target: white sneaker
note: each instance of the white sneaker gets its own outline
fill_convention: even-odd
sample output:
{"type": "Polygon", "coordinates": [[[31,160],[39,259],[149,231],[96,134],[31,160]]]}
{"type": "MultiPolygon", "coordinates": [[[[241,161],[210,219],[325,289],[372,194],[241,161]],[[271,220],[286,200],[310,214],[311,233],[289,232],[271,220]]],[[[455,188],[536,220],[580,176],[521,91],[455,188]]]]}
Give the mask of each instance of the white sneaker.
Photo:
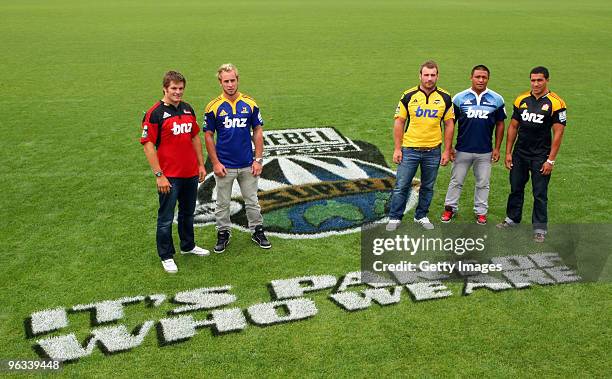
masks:
{"type": "Polygon", "coordinates": [[[395,219],[390,219],[387,225],[386,226],[386,231],[395,231],[400,226],[401,222],[401,220],[395,219]]]}
{"type": "Polygon", "coordinates": [[[167,273],[176,273],[178,272],[178,268],[173,259],[171,257],[170,259],[164,260],[162,261],[162,265],[164,269],[167,273]]]}
{"type": "Polygon", "coordinates": [[[431,230],[434,229],[434,226],[427,217],[422,217],[424,218],[418,219],[414,218],[414,222],[420,224],[423,228],[427,230],[431,230]]]}
{"type": "Polygon", "coordinates": [[[211,253],[209,251],[196,245],[192,250],[188,251],[181,251],[181,254],[194,254],[200,256],[207,256],[211,253]]]}

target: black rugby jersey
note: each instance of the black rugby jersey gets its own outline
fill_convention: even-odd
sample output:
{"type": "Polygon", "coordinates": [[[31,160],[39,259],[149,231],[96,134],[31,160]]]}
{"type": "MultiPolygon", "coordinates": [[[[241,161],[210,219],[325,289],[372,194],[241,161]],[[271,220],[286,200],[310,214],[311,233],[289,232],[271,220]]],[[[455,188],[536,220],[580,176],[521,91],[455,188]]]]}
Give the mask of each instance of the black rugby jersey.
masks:
{"type": "Polygon", "coordinates": [[[546,158],[550,152],[552,140],[552,125],[556,123],[566,126],[566,104],[559,96],[552,92],[550,92],[537,99],[529,92],[525,92],[517,97],[514,103],[514,108],[512,119],[518,120],[518,136],[514,147],[514,151],[527,158],[546,158]]]}

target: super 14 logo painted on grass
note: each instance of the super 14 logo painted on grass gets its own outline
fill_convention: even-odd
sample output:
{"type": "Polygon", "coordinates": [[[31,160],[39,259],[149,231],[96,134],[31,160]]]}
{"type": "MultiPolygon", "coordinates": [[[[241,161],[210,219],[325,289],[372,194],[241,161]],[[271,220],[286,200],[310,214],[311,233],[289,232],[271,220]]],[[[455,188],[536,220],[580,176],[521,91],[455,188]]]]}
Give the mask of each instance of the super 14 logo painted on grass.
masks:
{"type": "MultiPolygon", "coordinates": [[[[378,221],[385,217],[391,192],[395,183],[395,172],[388,167],[382,154],[376,146],[366,142],[350,140],[335,129],[329,127],[264,131],[264,168],[258,184],[258,196],[264,219],[264,225],[268,234],[284,238],[317,238],[359,231],[362,225],[378,221]]],[[[209,174],[199,188],[194,223],[201,226],[215,223],[214,215],[216,196],[215,182],[210,162],[206,162],[209,174]]],[[[246,214],[238,183],[234,182],[230,207],[231,218],[235,228],[248,230],[246,214]]],[[[415,178],[412,193],[407,206],[407,211],[416,205],[419,182],[415,178]]]]}

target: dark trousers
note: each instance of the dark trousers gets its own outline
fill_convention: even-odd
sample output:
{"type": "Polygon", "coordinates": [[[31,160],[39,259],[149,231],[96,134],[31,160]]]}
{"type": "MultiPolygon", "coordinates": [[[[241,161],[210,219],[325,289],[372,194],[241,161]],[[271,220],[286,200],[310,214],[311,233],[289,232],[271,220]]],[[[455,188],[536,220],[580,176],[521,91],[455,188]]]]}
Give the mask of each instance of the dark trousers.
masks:
{"type": "Polygon", "coordinates": [[[196,202],[198,181],[198,176],[189,178],[167,178],[172,186],[169,193],[165,194],[159,193],[159,200],[160,206],[158,212],[156,241],[158,254],[161,260],[172,258],[175,252],[172,235],[172,225],[174,217],[174,209],[178,200],[178,232],[180,239],[180,247],[182,251],[189,251],[195,247],[194,236],[194,214],[196,202]]]}
{"type": "Polygon", "coordinates": [[[508,198],[506,214],[508,218],[517,223],[521,223],[524,200],[524,192],[525,186],[531,174],[532,189],[534,200],[532,215],[532,219],[533,229],[537,232],[546,232],[547,228],[547,191],[551,175],[542,175],[540,169],[547,158],[536,158],[530,159],[523,157],[515,153],[513,156],[513,166],[509,175],[511,190],[508,198]]]}

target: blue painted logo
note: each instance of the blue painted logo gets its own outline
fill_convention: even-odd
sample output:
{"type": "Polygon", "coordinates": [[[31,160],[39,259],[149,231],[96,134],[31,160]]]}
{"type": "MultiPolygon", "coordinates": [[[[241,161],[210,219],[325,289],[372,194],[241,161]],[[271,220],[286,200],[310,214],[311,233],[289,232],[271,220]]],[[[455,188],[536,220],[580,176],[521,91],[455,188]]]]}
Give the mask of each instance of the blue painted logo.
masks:
{"type": "MultiPolygon", "coordinates": [[[[395,173],[386,164],[384,158],[376,146],[362,141],[353,141],[343,136],[333,128],[305,128],[264,131],[264,168],[258,183],[258,197],[264,219],[264,226],[268,234],[286,238],[317,238],[359,231],[362,225],[383,219],[387,215],[390,197],[395,183],[395,173]]],[[[214,213],[216,196],[214,175],[210,174],[198,189],[198,201],[195,214],[195,225],[206,225],[215,223],[214,213]]],[[[248,231],[248,221],[238,183],[234,183],[230,211],[233,226],[248,231]]],[[[413,208],[417,201],[419,181],[415,179],[407,210],[413,208]]]]}

